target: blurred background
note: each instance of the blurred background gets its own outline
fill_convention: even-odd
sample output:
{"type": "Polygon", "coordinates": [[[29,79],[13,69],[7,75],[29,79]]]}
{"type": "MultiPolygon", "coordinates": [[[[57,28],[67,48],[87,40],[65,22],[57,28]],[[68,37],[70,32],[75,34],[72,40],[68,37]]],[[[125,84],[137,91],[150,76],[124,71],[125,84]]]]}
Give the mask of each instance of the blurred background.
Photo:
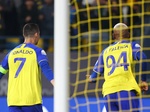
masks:
{"type": "Polygon", "coordinates": [[[39,45],[41,48],[42,46],[44,50],[52,52],[53,41],[54,33],[53,35],[54,25],[54,1],[52,0],[0,0],[0,45],[1,43],[0,50],[2,52],[6,52],[10,50],[15,46],[23,42],[22,31],[22,27],[27,23],[34,23],[38,24],[40,28],[41,34],[42,39],[40,40],[39,45]]]}

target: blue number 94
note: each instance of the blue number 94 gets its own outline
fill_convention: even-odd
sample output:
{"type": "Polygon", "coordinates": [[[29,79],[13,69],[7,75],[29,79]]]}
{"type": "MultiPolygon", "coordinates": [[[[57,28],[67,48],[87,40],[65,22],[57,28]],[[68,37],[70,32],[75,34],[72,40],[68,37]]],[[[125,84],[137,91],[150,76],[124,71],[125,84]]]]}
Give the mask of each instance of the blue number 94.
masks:
{"type": "Polygon", "coordinates": [[[117,63],[114,56],[113,55],[109,55],[106,59],[106,65],[108,68],[112,68],[108,74],[109,75],[110,75],[114,72],[116,67],[122,67],[123,66],[125,71],[129,70],[128,69],[129,64],[127,62],[127,54],[125,51],[121,53],[117,61],[117,63]],[[108,62],[111,58],[112,63],[110,65],[108,62]],[[123,59],[123,63],[120,63],[121,59],[123,59]]]}

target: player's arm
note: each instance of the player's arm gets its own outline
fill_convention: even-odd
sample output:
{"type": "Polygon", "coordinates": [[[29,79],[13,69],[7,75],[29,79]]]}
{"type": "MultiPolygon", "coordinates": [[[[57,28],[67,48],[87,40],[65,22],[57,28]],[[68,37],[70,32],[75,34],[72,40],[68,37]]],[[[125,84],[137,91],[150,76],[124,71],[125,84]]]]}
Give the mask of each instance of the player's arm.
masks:
{"type": "Polygon", "coordinates": [[[0,66],[0,80],[6,73],[7,75],[8,69],[8,55],[6,55],[2,62],[0,66]]]}
{"type": "Polygon", "coordinates": [[[96,73],[94,70],[91,75],[88,76],[87,74],[88,80],[90,82],[95,83],[96,81],[96,79],[99,74],[100,73],[96,73]]]}
{"type": "Polygon", "coordinates": [[[37,60],[41,69],[42,72],[45,76],[50,82],[53,86],[54,84],[54,75],[52,69],[50,67],[48,60],[47,55],[45,51],[41,49],[38,49],[37,52],[37,60]]]}
{"type": "Polygon", "coordinates": [[[147,78],[145,77],[148,76],[144,73],[142,72],[147,71],[147,62],[145,61],[147,58],[145,54],[143,53],[145,52],[140,52],[140,51],[136,53],[137,59],[139,60],[144,60],[142,61],[141,61],[142,67],[141,81],[140,86],[141,90],[146,91],[148,90],[148,83],[146,81],[147,78]]]}
{"type": "Polygon", "coordinates": [[[6,73],[7,75],[8,70],[4,69],[0,64],[0,80],[6,73]]]}
{"type": "Polygon", "coordinates": [[[98,75],[103,73],[104,71],[104,67],[103,56],[103,52],[102,52],[95,64],[92,74],[89,76],[89,82],[96,82],[96,79],[98,75]]]}
{"type": "Polygon", "coordinates": [[[40,62],[39,65],[42,71],[42,72],[45,76],[51,83],[53,86],[54,84],[54,77],[53,72],[49,65],[48,61],[44,60],[40,62]]]}
{"type": "Polygon", "coordinates": [[[139,44],[134,44],[133,47],[133,56],[134,60],[137,60],[141,62],[142,68],[141,81],[140,86],[141,90],[146,91],[148,90],[148,83],[146,81],[147,78],[145,77],[148,75],[143,72],[147,71],[147,62],[145,61],[147,58],[147,57],[144,52],[141,51],[141,48],[139,44]],[[141,60],[143,61],[140,61],[141,60]]]}

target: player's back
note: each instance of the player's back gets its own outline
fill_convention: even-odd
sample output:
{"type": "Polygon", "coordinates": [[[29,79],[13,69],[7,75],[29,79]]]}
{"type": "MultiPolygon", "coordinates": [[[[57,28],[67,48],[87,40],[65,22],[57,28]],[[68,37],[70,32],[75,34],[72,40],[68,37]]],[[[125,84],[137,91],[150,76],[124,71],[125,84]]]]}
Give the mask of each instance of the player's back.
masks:
{"type": "Polygon", "coordinates": [[[17,47],[10,52],[8,57],[9,71],[9,75],[8,94],[8,105],[29,105],[38,104],[42,102],[41,93],[41,73],[39,69],[37,59],[37,55],[36,50],[41,49],[32,44],[21,44],[21,45],[17,47]]]}
{"type": "Polygon", "coordinates": [[[111,45],[107,48],[105,50],[103,54],[104,66],[104,72],[105,82],[103,86],[103,94],[105,95],[119,91],[124,90],[130,90],[135,89],[139,94],[140,92],[140,90],[138,86],[134,77],[134,73],[133,67],[134,67],[132,51],[132,44],[128,42],[116,42],[115,44],[111,45]]]}

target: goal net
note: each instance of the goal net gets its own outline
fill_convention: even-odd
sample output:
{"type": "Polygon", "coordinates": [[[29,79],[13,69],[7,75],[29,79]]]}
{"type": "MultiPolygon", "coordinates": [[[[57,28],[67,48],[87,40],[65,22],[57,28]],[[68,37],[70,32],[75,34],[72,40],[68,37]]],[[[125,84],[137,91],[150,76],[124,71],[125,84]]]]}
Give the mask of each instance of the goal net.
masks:
{"type": "MultiPolygon", "coordinates": [[[[71,50],[70,57],[70,65],[71,63],[70,74],[70,112],[106,112],[106,111],[102,94],[102,85],[104,81],[103,76],[98,77],[96,83],[89,83],[86,79],[86,75],[91,75],[94,65],[102,50],[112,43],[112,30],[115,24],[121,22],[127,24],[129,27],[131,40],[138,42],[149,59],[145,60],[148,62],[148,69],[146,73],[150,74],[149,60],[150,54],[150,0],[70,0],[70,52],[71,50]]],[[[145,93],[141,95],[140,102],[141,107],[140,111],[146,112],[150,111],[150,96],[150,90],[145,93]]],[[[140,67],[136,67],[135,73],[137,82],[140,82],[141,78],[138,77],[142,72],[140,67]]],[[[150,78],[147,74],[147,82],[150,82],[150,78]]]]}

